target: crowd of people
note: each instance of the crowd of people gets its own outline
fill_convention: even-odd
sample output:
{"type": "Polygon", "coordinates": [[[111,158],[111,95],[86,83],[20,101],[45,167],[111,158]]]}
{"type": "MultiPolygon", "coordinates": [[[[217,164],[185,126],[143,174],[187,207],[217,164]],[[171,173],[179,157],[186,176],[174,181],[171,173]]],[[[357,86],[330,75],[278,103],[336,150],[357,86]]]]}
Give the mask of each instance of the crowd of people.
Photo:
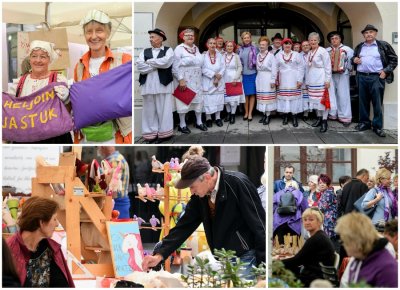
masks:
{"type": "Polygon", "coordinates": [[[398,249],[397,240],[398,193],[397,174],[392,185],[392,174],[387,168],[381,168],[376,171],[374,185],[367,169],[361,169],[356,173],[356,177],[344,176],[339,177],[340,188],[335,192],[331,179],[327,174],[311,175],[308,180],[308,189],[304,190],[302,184],[294,178],[294,167],[288,164],[284,171],[284,177],[274,182],[273,213],[273,240],[283,244],[285,235],[303,237],[305,241],[304,245],[295,256],[282,260],[286,268],[292,270],[305,286],[309,287],[312,281],[319,278],[324,280],[323,266],[335,267],[339,278],[336,282],[347,288],[351,284],[363,281],[373,287],[397,287],[397,253],[398,249]]]}
{"type": "Polygon", "coordinates": [[[195,32],[191,29],[185,29],[178,35],[183,42],[173,49],[162,44],[167,38],[165,32],[158,28],[149,31],[151,47],[141,52],[136,63],[140,76],[141,93],[144,101],[142,117],[142,136],[149,143],[161,143],[173,137],[173,111],[177,112],[179,116],[178,131],[187,134],[192,133],[186,123],[186,115],[190,110],[195,112],[196,120],[194,127],[202,131],[206,131],[213,126],[213,114],[216,126],[223,127],[221,114],[225,106],[226,113],[224,121],[234,125],[236,110],[240,104],[244,103],[244,113],[243,120],[252,121],[254,108],[262,113],[263,117],[258,121],[266,126],[270,123],[272,111],[276,111],[284,117],[282,124],[287,125],[290,118],[294,127],[298,127],[298,114],[302,113],[304,120],[308,119],[309,113],[314,110],[318,118],[310,126],[320,128],[320,132],[327,132],[328,118],[340,121],[346,128],[351,124],[352,116],[350,93],[350,75],[355,71],[359,89],[359,100],[360,119],[356,129],[362,131],[372,128],[378,136],[384,137],[382,108],[385,82],[389,83],[393,82],[393,71],[397,65],[397,56],[392,47],[387,42],[376,39],[378,29],[369,23],[362,31],[365,41],[359,44],[354,51],[350,47],[343,45],[344,35],[337,31],[328,32],[327,39],[330,45],[327,49],[320,46],[321,40],[320,35],[315,32],[310,33],[307,40],[294,43],[291,38],[284,38],[278,33],[270,40],[266,35],[258,38],[258,46],[254,45],[251,33],[246,31],[241,34],[242,43],[238,45],[232,40],[224,41],[223,37],[209,38],[206,43],[207,51],[202,54],[195,44],[195,32]],[[193,98],[185,101],[177,95],[190,93],[193,98]],[[369,118],[370,102],[375,110],[372,122],[369,118]],[[207,115],[203,123],[202,113],[207,115]]]}

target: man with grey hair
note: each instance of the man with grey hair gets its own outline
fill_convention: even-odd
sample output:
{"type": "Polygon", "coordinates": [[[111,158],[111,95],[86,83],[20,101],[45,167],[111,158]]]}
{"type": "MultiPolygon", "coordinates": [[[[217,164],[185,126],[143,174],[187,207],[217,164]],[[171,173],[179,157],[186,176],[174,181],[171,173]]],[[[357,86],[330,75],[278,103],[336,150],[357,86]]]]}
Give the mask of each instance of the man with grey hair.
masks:
{"type": "Polygon", "coordinates": [[[189,158],[181,170],[181,179],[177,182],[175,187],[179,189],[190,188],[192,196],[186,207],[185,213],[167,236],[163,238],[161,246],[153,252],[153,256],[146,256],[143,261],[142,266],[145,271],[155,266],[165,259],[175,250],[203,223],[208,244],[212,252],[216,249],[234,250],[242,262],[248,263],[243,271],[243,275],[249,275],[252,265],[256,266],[265,261],[266,241],[265,212],[256,188],[251,182],[247,176],[239,172],[226,171],[221,167],[211,166],[206,158],[198,156],[189,158]]]}
{"type": "Polygon", "coordinates": [[[163,41],[167,40],[165,32],[158,28],[148,31],[150,38],[151,48],[146,48],[140,54],[136,64],[137,69],[140,73],[139,81],[143,98],[142,125],[142,134],[144,139],[149,143],[161,143],[170,139],[173,135],[173,115],[172,110],[173,102],[172,98],[173,86],[172,66],[174,59],[174,53],[172,48],[163,45],[163,41]]]}

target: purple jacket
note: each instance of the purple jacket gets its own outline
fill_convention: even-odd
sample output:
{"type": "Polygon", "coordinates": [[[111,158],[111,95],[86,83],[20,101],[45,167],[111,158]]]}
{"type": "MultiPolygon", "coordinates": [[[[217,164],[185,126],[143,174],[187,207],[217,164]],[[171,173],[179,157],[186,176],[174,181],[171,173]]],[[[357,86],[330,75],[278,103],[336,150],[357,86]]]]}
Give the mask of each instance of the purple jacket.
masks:
{"type": "Polygon", "coordinates": [[[273,199],[273,232],[280,226],[287,223],[289,227],[293,230],[299,235],[301,234],[301,222],[302,224],[301,217],[303,212],[308,208],[308,204],[307,199],[303,197],[303,193],[299,190],[292,187],[281,190],[274,194],[273,199]],[[287,190],[291,190],[295,197],[297,206],[297,210],[296,214],[287,216],[282,216],[277,213],[277,209],[279,205],[281,195],[285,193],[287,190]]]}

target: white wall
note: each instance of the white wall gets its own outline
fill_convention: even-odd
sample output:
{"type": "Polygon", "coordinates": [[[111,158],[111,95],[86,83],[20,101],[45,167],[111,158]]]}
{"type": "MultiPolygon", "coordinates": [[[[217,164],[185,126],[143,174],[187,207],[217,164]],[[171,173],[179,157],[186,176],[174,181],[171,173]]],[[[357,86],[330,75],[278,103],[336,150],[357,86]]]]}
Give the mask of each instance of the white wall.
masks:
{"type": "Polygon", "coordinates": [[[382,148],[378,149],[366,148],[361,148],[357,150],[357,170],[363,168],[364,168],[370,171],[370,175],[373,176],[375,175],[376,171],[379,167],[378,162],[379,156],[384,156],[386,151],[387,152],[391,152],[390,155],[392,159],[394,158],[395,154],[395,150],[391,148],[386,148],[388,149],[382,148]]]}

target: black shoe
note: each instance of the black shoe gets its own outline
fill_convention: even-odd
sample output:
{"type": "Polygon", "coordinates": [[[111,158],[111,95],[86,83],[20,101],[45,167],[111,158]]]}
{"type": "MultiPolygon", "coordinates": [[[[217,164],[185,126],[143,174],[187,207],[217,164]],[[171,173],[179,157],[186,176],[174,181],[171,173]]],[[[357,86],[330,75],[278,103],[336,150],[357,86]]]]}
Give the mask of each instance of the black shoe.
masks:
{"type": "Polygon", "coordinates": [[[264,119],[263,125],[268,125],[270,123],[271,117],[272,116],[266,116],[265,121],[264,119]]]}
{"type": "Polygon", "coordinates": [[[292,116],[292,121],[293,127],[298,127],[298,123],[297,116],[298,115],[294,114],[292,116]]]}
{"type": "Polygon", "coordinates": [[[318,117],[316,121],[310,126],[315,127],[317,127],[321,126],[322,122],[322,117],[318,117]]]}
{"type": "Polygon", "coordinates": [[[282,125],[283,123],[283,125],[287,125],[288,123],[288,114],[284,114],[283,119],[282,125]]]}
{"type": "Polygon", "coordinates": [[[302,118],[303,121],[308,121],[309,119],[309,117],[305,115],[303,115],[302,118]]]}
{"type": "Polygon", "coordinates": [[[254,119],[252,117],[250,118],[249,116],[248,121],[250,122],[254,119]]]}
{"type": "Polygon", "coordinates": [[[164,142],[166,142],[172,139],[174,137],[172,136],[168,136],[170,137],[163,138],[159,138],[153,143],[158,144],[160,144],[164,142]]]}
{"type": "Polygon", "coordinates": [[[369,130],[371,127],[368,125],[364,123],[360,123],[354,128],[357,130],[361,132],[362,131],[369,130]]]}
{"type": "Polygon", "coordinates": [[[229,122],[231,117],[231,113],[227,113],[225,117],[224,122],[229,122]]]}
{"type": "Polygon", "coordinates": [[[342,123],[344,127],[349,127],[351,124],[351,122],[344,122],[342,123]]]}
{"type": "Polygon", "coordinates": [[[223,125],[223,123],[221,119],[217,119],[216,122],[216,124],[218,127],[222,127],[223,125]]]}
{"type": "Polygon", "coordinates": [[[327,130],[328,125],[327,124],[327,120],[322,120],[320,131],[322,133],[326,132],[327,130]]]}
{"type": "Polygon", "coordinates": [[[243,120],[247,120],[249,118],[247,117],[243,117],[243,120]]]}
{"type": "Polygon", "coordinates": [[[230,119],[230,124],[235,124],[235,114],[231,114],[230,119]]]}
{"type": "Polygon", "coordinates": [[[157,140],[157,138],[150,140],[145,140],[144,144],[145,143],[146,144],[154,144],[157,140]]]}
{"type": "Polygon", "coordinates": [[[196,123],[195,128],[200,129],[202,131],[207,131],[208,130],[206,125],[205,125],[202,123],[201,125],[197,125],[196,123]]]}
{"type": "Polygon", "coordinates": [[[264,122],[267,117],[268,116],[264,115],[263,116],[259,121],[259,123],[264,123],[264,122]]]}
{"type": "Polygon", "coordinates": [[[191,130],[186,126],[182,128],[179,126],[178,127],[178,131],[179,131],[185,134],[190,134],[191,132],[191,130]]]}
{"type": "Polygon", "coordinates": [[[213,127],[212,126],[212,120],[210,119],[208,120],[206,120],[206,126],[209,128],[213,127]]]}
{"type": "Polygon", "coordinates": [[[380,137],[386,137],[386,135],[384,131],[382,130],[384,129],[375,129],[374,127],[373,132],[374,132],[380,137]]]}

